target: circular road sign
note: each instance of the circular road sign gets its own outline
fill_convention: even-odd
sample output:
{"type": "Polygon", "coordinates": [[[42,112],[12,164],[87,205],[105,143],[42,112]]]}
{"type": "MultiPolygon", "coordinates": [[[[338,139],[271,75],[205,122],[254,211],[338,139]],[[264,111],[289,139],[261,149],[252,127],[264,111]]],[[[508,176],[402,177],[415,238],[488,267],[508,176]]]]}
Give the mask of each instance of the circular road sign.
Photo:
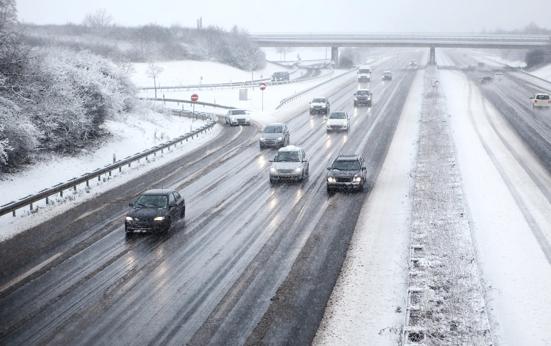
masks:
{"type": "Polygon", "coordinates": [[[267,85],[266,83],[260,83],[259,88],[260,86],[260,90],[262,90],[262,91],[266,89],[267,85]]]}
{"type": "Polygon", "coordinates": [[[194,102],[198,101],[199,97],[198,94],[192,94],[191,97],[191,101],[194,102]]]}

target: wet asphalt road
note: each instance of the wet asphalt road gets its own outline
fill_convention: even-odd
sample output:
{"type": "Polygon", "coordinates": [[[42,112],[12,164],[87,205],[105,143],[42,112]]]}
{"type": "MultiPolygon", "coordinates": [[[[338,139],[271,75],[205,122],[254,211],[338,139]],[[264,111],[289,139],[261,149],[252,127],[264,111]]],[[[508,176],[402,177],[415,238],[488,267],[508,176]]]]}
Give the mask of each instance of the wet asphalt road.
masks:
{"type": "Polygon", "coordinates": [[[269,160],[274,156],[276,150],[258,150],[257,131],[254,127],[227,128],[216,140],[190,154],[110,191],[0,245],[0,344],[177,344],[307,343],[313,337],[341,265],[362,204],[372,186],[363,193],[328,195],[325,189],[325,171],[330,159],[340,153],[362,153],[368,164],[368,179],[372,184],[379,172],[415,73],[398,70],[420,55],[405,54],[378,65],[370,87],[374,94],[374,108],[353,109],[352,94],[358,86],[354,80],[330,97],[333,110],[345,110],[352,114],[351,132],[326,134],[323,117],[309,115],[306,111],[293,115],[288,122],[291,132],[291,143],[304,148],[310,161],[310,178],[304,183],[270,186],[268,179],[269,160]],[[186,198],[187,216],[166,235],[137,235],[126,237],[123,228],[123,217],[132,198],[147,188],[175,188],[186,198]],[[384,83],[379,79],[384,69],[394,69],[394,81],[384,83]],[[29,276],[17,281],[18,276],[41,263],[45,263],[29,276]]]}

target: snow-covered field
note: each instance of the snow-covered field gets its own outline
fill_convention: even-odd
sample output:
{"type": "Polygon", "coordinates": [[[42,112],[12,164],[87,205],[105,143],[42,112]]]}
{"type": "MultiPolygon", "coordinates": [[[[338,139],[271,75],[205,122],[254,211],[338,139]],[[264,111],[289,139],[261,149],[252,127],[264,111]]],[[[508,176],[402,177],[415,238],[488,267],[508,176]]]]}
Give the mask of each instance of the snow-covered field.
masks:
{"type": "MultiPolygon", "coordinates": [[[[162,69],[157,78],[157,87],[205,84],[239,82],[243,82],[266,78],[271,78],[272,73],[279,71],[286,70],[280,66],[274,64],[268,63],[264,69],[252,72],[242,70],[217,62],[186,60],[181,61],[159,62],[154,64],[162,69]]],[[[153,87],[153,79],[148,72],[150,63],[132,63],[131,79],[137,87],[153,87]]]]}

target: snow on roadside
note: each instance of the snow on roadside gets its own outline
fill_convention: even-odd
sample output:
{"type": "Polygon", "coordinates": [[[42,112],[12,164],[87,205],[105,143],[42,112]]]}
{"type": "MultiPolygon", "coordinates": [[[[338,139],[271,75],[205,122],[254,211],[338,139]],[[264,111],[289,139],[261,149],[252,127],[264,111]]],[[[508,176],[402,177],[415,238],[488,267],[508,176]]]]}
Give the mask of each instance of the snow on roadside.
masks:
{"type": "Polygon", "coordinates": [[[99,146],[73,157],[52,155],[48,157],[41,158],[40,161],[13,174],[1,174],[0,179],[0,205],[16,200],[39,191],[43,189],[102,167],[113,162],[113,154],[117,160],[137,153],[182,135],[205,123],[200,120],[195,120],[158,113],[150,110],[145,110],[105,121],[104,128],[113,135],[99,146]]]}
{"type": "Polygon", "coordinates": [[[544,66],[530,72],[531,74],[543,79],[547,80],[551,82],[551,64],[544,66]]]}
{"type": "MultiPolygon", "coordinates": [[[[537,213],[549,217],[551,208],[544,198],[533,208],[526,207],[526,203],[542,192],[530,178],[521,179],[522,166],[528,166],[517,161],[498,138],[493,127],[486,119],[486,109],[497,116],[501,117],[481,95],[479,91],[463,74],[454,72],[441,72],[441,85],[447,96],[453,136],[457,152],[458,164],[463,180],[463,186],[470,213],[472,232],[476,247],[479,265],[484,281],[490,318],[497,343],[507,345],[551,345],[551,309],[551,266],[532,228],[539,224],[543,231],[551,231],[551,222],[537,217],[537,213]],[[511,181],[523,181],[519,184],[511,185],[511,181]],[[525,215],[530,215],[530,222],[525,215]]],[[[497,128],[505,134],[509,143],[521,143],[514,130],[504,131],[502,122],[497,128]]],[[[529,166],[542,165],[532,155],[521,155],[524,160],[531,160],[529,166]]],[[[542,241],[551,241],[548,237],[542,241]]]]}
{"type": "Polygon", "coordinates": [[[324,317],[313,344],[322,345],[352,345],[356,344],[395,345],[399,343],[403,323],[406,300],[407,264],[409,237],[409,222],[411,203],[409,192],[412,181],[411,172],[414,167],[423,82],[422,73],[419,71],[404,107],[397,129],[374,188],[362,209],[344,265],[325,312],[324,317]]]}

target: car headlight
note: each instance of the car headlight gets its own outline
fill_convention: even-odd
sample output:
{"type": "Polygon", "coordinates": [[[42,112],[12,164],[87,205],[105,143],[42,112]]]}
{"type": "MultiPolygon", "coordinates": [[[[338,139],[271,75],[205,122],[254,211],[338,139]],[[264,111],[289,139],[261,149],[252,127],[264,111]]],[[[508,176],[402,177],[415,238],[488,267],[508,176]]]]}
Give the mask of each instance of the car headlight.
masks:
{"type": "Polygon", "coordinates": [[[277,169],[273,167],[270,168],[270,173],[275,174],[277,173],[277,169]]]}
{"type": "Polygon", "coordinates": [[[327,180],[329,183],[335,183],[336,181],[335,177],[328,177],[327,180]]]}
{"type": "Polygon", "coordinates": [[[156,217],[152,220],[157,221],[164,221],[165,217],[161,216],[157,216],[159,217],[156,217]]]}
{"type": "Polygon", "coordinates": [[[300,168],[296,168],[295,171],[294,169],[295,173],[298,173],[302,171],[302,168],[298,167],[300,168]]]}
{"type": "Polygon", "coordinates": [[[126,216],[125,220],[128,221],[133,221],[133,218],[129,216],[126,216]]]}
{"type": "Polygon", "coordinates": [[[354,182],[361,182],[362,178],[359,176],[355,176],[353,179],[354,182]]]}
{"type": "Polygon", "coordinates": [[[264,137],[260,137],[260,141],[262,141],[262,142],[266,140],[264,137]]]}
{"type": "Polygon", "coordinates": [[[278,136],[277,141],[282,141],[283,139],[283,137],[279,137],[278,136]]]}

